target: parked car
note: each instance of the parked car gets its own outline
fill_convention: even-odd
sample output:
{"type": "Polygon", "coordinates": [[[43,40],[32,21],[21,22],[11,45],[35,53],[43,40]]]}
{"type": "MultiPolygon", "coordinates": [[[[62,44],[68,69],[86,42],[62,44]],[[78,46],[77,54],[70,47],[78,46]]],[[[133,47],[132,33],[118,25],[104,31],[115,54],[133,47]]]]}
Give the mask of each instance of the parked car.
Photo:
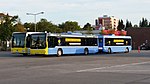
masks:
{"type": "Polygon", "coordinates": [[[144,42],[140,47],[141,50],[150,50],[150,46],[145,44],[144,42]]]}

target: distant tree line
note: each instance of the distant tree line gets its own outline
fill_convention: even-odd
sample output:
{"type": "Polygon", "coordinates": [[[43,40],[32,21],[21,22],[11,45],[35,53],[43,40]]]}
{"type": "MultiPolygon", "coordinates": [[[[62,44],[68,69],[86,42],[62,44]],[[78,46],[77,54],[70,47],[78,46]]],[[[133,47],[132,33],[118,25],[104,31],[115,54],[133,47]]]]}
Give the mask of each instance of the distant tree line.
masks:
{"type": "Polygon", "coordinates": [[[123,20],[121,20],[123,19],[119,20],[117,30],[126,30],[128,28],[144,28],[142,27],[146,28],[150,28],[150,23],[146,18],[142,18],[142,19],[141,21],[140,19],[139,26],[136,24],[133,26],[131,22],[132,21],[126,20],[126,24],[124,24],[123,20]]]}
{"type": "MultiPolygon", "coordinates": [[[[31,23],[27,22],[22,24],[19,18],[17,17],[19,16],[9,16],[8,14],[6,15],[1,19],[0,24],[0,42],[5,41],[7,41],[11,39],[11,36],[13,32],[19,32],[34,31],[35,29],[35,23],[31,23]]],[[[70,31],[74,32],[73,31],[81,30],[85,30],[89,31],[90,34],[90,31],[94,30],[94,29],[90,23],[86,23],[83,27],[82,29],[79,24],[77,23],[79,22],[73,21],[67,21],[57,25],[46,19],[41,19],[40,21],[36,23],[36,30],[38,31],[42,31],[42,32],[46,31],[48,32],[57,33],[70,31]]],[[[117,30],[126,30],[128,28],[133,28],[131,21],[127,20],[126,19],[126,23],[125,25],[122,19],[120,20],[119,21],[117,30]]],[[[150,27],[150,23],[146,18],[142,18],[142,19],[139,23],[139,27],[150,27]]]]}
{"type": "Polygon", "coordinates": [[[150,23],[146,18],[142,18],[142,19],[139,24],[139,27],[150,27],[150,23]]]}
{"type": "Polygon", "coordinates": [[[127,28],[132,27],[132,25],[131,21],[127,20],[126,19],[126,23],[125,25],[122,19],[120,21],[119,19],[117,30],[121,31],[122,30],[126,30],[127,28]]]}

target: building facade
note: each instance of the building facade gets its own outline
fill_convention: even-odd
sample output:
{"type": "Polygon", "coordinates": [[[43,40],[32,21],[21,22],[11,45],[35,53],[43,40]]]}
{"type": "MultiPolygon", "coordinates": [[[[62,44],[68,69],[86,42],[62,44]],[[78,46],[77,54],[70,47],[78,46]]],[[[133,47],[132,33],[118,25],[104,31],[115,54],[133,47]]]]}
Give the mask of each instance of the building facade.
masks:
{"type": "Polygon", "coordinates": [[[150,47],[150,28],[127,28],[127,35],[131,36],[132,38],[132,48],[134,49],[138,49],[138,47],[144,47],[144,46],[146,47],[150,47]]]}
{"type": "Polygon", "coordinates": [[[97,17],[99,18],[95,20],[95,21],[96,29],[95,27],[96,30],[107,29],[112,29],[117,30],[119,19],[113,16],[109,16],[105,15],[102,17],[97,17]]]}
{"type": "Polygon", "coordinates": [[[4,19],[5,14],[4,13],[0,13],[0,25],[4,19]]]}
{"type": "Polygon", "coordinates": [[[7,14],[1,13],[0,14],[0,24],[4,22],[5,22],[4,17],[7,16],[11,19],[13,17],[7,14]]]}

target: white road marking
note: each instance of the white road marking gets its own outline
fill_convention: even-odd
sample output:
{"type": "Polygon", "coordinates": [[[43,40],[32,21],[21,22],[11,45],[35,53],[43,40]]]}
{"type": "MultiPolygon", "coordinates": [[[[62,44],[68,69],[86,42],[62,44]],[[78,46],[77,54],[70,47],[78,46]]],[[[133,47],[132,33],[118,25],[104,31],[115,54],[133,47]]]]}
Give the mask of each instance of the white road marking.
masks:
{"type": "MultiPolygon", "coordinates": [[[[150,70],[96,70],[93,72],[132,72],[130,73],[137,72],[150,72],[150,70]]],[[[91,72],[92,72],[92,71],[91,70],[91,72]]]]}
{"type": "Polygon", "coordinates": [[[137,65],[150,63],[150,61],[148,61],[146,62],[135,63],[127,64],[119,65],[109,66],[96,68],[86,69],[82,70],[78,70],[75,72],[84,72],[96,70],[99,70],[111,68],[117,67],[115,68],[119,67],[132,66],[137,65]]]}

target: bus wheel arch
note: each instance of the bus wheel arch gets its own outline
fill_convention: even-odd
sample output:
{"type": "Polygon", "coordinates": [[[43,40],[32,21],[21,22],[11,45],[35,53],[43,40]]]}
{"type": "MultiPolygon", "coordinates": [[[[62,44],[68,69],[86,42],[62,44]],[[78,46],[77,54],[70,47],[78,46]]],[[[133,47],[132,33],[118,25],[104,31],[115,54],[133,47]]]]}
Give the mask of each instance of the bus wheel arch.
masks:
{"type": "Polygon", "coordinates": [[[60,47],[57,51],[57,56],[59,57],[63,55],[63,51],[60,47]]]}
{"type": "Polygon", "coordinates": [[[111,54],[112,52],[111,48],[108,48],[108,54],[111,54]]]}
{"type": "Polygon", "coordinates": [[[88,48],[85,48],[84,50],[84,54],[87,55],[89,54],[89,52],[88,48]]]}
{"type": "Polygon", "coordinates": [[[126,46],[125,53],[129,53],[129,48],[127,47],[126,46]]]}

